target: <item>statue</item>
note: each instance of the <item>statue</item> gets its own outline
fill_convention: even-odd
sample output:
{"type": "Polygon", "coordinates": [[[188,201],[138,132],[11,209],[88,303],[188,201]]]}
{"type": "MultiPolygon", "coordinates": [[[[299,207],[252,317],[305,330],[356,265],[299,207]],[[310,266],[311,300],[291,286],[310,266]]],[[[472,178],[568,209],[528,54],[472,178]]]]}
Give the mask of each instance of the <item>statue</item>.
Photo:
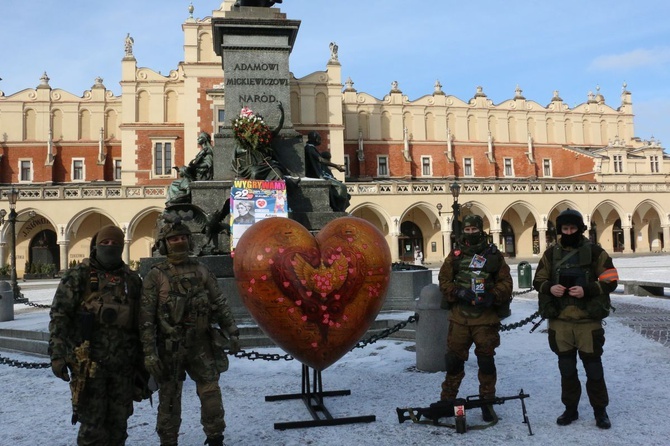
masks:
{"type": "Polygon", "coordinates": [[[272,7],[276,3],[282,3],[283,0],[237,0],[234,6],[239,7],[239,6],[264,7],[272,7]]]}
{"type": "Polygon", "coordinates": [[[328,180],[330,183],[329,198],[331,209],[337,212],[344,212],[349,205],[350,196],[347,192],[346,185],[335,178],[331,172],[330,167],[336,168],[339,172],[345,172],[345,166],[331,162],[331,156],[330,152],[319,152],[317,148],[321,143],[321,137],[317,131],[311,131],[308,135],[308,141],[305,147],[305,175],[309,178],[318,178],[328,180]]]}
{"type": "Polygon", "coordinates": [[[275,157],[271,144],[273,139],[277,137],[283,126],[284,120],[284,112],[283,105],[279,101],[280,120],[276,128],[271,130],[267,125],[261,115],[256,115],[249,107],[244,107],[237,118],[233,122],[233,133],[237,144],[234,151],[233,170],[239,178],[248,179],[273,180],[281,179],[287,174],[286,170],[275,157]]]}
{"type": "Polygon", "coordinates": [[[219,248],[219,234],[223,233],[230,236],[230,199],[227,199],[221,208],[212,213],[208,213],[198,206],[190,203],[180,203],[167,206],[164,212],[164,215],[168,214],[178,216],[185,221],[191,221],[202,227],[191,232],[200,232],[206,236],[206,238],[197,255],[201,256],[206,255],[218,255],[224,253],[219,248]]]}
{"type": "Polygon", "coordinates": [[[166,204],[166,206],[182,203],[191,203],[190,181],[207,181],[213,179],[213,152],[211,144],[211,137],[207,132],[202,132],[199,136],[197,141],[201,149],[194,159],[189,162],[188,166],[176,167],[172,168],[178,171],[180,179],[173,181],[168,190],[166,204]]]}
{"type": "Polygon", "coordinates": [[[173,181],[168,189],[167,193],[166,206],[183,203],[191,203],[190,182],[195,179],[189,170],[186,166],[178,167],[173,165],[173,167],[178,173],[179,179],[173,181]]]}
{"type": "Polygon", "coordinates": [[[335,42],[331,42],[329,45],[330,51],[330,62],[334,62],[338,61],[338,46],[335,42]]]}
{"type": "Polygon", "coordinates": [[[197,142],[201,147],[200,151],[196,156],[188,165],[195,171],[195,177],[197,181],[208,181],[213,179],[213,151],[211,143],[211,137],[207,132],[202,132],[199,136],[197,142]]]}
{"type": "Polygon", "coordinates": [[[130,35],[130,33],[127,33],[127,35],[125,39],[125,56],[128,57],[132,57],[133,55],[133,48],[134,40],[130,35]]]}

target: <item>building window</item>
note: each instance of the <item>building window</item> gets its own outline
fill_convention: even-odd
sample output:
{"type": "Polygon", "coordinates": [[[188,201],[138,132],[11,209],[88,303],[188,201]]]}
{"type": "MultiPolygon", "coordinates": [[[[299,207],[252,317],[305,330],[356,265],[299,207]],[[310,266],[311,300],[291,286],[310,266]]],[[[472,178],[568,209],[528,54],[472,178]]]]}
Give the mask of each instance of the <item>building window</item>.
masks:
{"type": "Polygon", "coordinates": [[[551,161],[550,159],[543,159],[543,176],[546,177],[552,177],[551,161]]]}
{"type": "Polygon", "coordinates": [[[33,178],[32,171],[33,173],[32,164],[32,160],[19,160],[19,169],[20,175],[19,182],[32,182],[33,178]]]}
{"type": "Polygon", "coordinates": [[[122,164],[122,160],[120,159],[114,159],[114,180],[121,180],[122,164]]]}
{"type": "Polygon", "coordinates": [[[504,176],[507,177],[512,177],[514,176],[513,163],[513,159],[511,158],[504,158],[504,176]]]}
{"type": "Polygon", "coordinates": [[[659,157],[656,155],[652,155],[654,156],[650,156],[650,161],[651,173],[659,173],[659,157]]]}
{"type": "Polygon", "coordinates": [[[344,155],[344,161],[345,173],[344,171],[345,177],[350,177],[350,159],[349,155],[344,155]]]}
{"type": "Polygon", "coordinates": [[[378,156],[377,159],[377,176],[382,177],[387,177],[389,176],[388,165],[388,156],[384,155],[382,156],[378,156]]]}
{"type": "Polygon", "coordinates": [[[225,109],[217,109],[217,121],[214,128],[218,129],[219,134],[223,133],[223,129],[225,121],[225,109]]]}
{"type": "Polygon", "coordinates": [[[430,156],[422,156],[421,159],[422,172],[422,176],[432,176],[432,165],[431,161],[432,161],[430,156]]]}
{"type": "Polygon", "coordinates": [[[73,159],[71,169],[71,181],[85,181],[85,168],[84,159],[73,159]]]}
{"type": "Polygon", "coordinates": [[[464,176],[470,176],[468,177],[474,176],[473,165],[472,158],[464,158],[463,163],[463,170],[464,176]]]}
{"type": "Polygon", "coordinates": [[[154,171],[155,175],[160,176],[164,176],[171,175],[172,163],[172,142],[154,142],[154,171]]]}
{"type": "Polygon", "coordinates": [[[614,155],[613,158],[614,168],[614,172],[617,173],[622,173],[623,171],[623,156],[621,155],[614,155]]]}

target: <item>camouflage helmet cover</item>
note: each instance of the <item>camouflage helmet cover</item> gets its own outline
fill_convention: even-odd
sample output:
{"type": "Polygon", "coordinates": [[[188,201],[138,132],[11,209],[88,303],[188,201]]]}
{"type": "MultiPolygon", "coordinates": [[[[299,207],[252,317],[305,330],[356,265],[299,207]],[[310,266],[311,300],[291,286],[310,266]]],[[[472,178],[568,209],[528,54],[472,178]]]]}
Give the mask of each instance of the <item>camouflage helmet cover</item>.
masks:
{"type": "Polygon", "coordinates": [[[166,240],[170,237],[178,235],[186,235],[191,236],[192,232],[182,221],[174,223],[165,223],[160,230],[159,238],[166,240]]]}
{"type": "Polygon", "coordinates": [[[481,216],[475,214],[471,214],[466,216],[463,218],[463,226],[464,228],[468,226],[477,227],[482,233],[483,231],[483,220],[481,216]]]}

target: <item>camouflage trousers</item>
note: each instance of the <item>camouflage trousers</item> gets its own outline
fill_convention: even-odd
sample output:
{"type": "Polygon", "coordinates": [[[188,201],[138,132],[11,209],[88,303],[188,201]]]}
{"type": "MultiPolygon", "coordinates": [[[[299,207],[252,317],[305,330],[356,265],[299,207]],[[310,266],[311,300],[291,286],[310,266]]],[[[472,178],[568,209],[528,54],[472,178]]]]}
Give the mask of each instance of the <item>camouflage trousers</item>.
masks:
{"type": "Polygon", "coordinates": [[[224,419],[225,414],[222,401],[222,394],[218,383],[220,374],[210,343],[204,341],[191,344],[180,360],[176,360],[168,354],[161,358],[164,365],[173,367],[167,374],[171,379],[160,382],[158,414],[157,419],[157,431],[162,444],[176,445],[181,424],[182,398],[183,383],[187,374],[196,383],[196,390],[201,406],[201,423],[206,437],[210,438],[222,435],[226,426],[224,419]]]}
{"type": "Polygon", "coordinates": [[[80,397],[79,406],[77,410],[79,420],[81,424],[78,434],[77,441],[78,446],[115,446],[124,445],[127,437],[127,421],[133,412],[133,395],[132,374],[126,371],[118,371],[114,374],[99,367],[96,378],[89,378],[83,393],[80,397]]]}
{"type": "Polygon", "coordinates": [[[582,391],[577,366],[577,355],[581,359],[586,375],[586,390],[591,406],[595,409],[604,409],[609,403],[608,392],[604,376],[601,358],[605,341],[604,330],[600,321],[589,321],[575,322],[553,319],[548,322],[548,339],[551,350],[558,356],[558,365],[561,378],[561,400],[565,406],[574,408],[578,406],[582,391]]]}
{"type": "Polygon", "coordinates": [[[442,384],[441,399],[444,400],[456,398],[462,381],[465,375],[464,364],[468,359],[471,346],[475,344],[474,352],[477,357],[478,365],[479,395],[486,397],[495,397],[497,377],[494,360],[495,350],[500,344],[499,329],[497,325],[479,325],[471,326],[459,324],[452,321],[449,325],[449,330],[447,340],[447,346],[446,365],[447,371],[445,379],[442,384]]]}

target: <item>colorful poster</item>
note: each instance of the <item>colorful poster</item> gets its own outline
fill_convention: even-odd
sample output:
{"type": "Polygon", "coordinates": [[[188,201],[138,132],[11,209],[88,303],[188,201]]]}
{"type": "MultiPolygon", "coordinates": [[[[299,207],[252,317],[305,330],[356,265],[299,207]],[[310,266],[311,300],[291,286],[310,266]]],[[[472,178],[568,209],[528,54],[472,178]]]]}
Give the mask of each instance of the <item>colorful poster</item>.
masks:
{"type": "Polygon", "coordinates": [[[230,204],[232,217],[231,226],[231,248],[234,250],[240,237],[254,222],[273,217],[283,217],[288,218],[288,208],[285,182],[281,180],[235,180],[232,187],[230,204]]]}

